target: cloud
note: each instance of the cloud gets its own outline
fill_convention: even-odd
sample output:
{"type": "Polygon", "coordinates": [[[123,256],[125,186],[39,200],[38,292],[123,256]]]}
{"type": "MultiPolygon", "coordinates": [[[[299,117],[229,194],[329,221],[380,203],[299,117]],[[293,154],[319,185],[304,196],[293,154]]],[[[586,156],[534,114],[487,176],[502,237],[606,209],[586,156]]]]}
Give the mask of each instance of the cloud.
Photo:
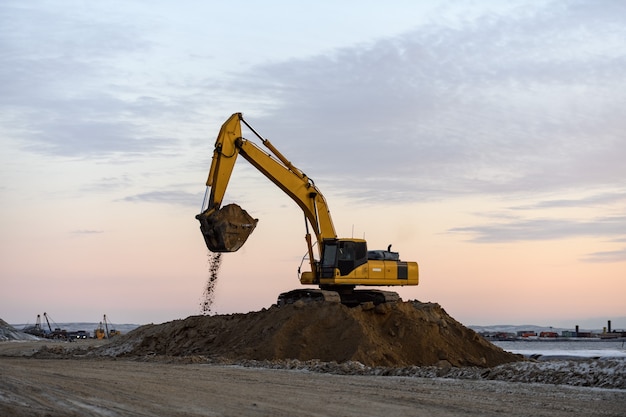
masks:
{"type": "Polygon", "coordinates": [[[528,205],[513,207],[511,208],[515,210],[530,210],[550,208],[587,207],[591,207],[603,205],[608,205],[618,203],[626,199],[626,192],[611,192],[607,193],[595,194],[584,198],[547,200],[541,201],[528,205]]]}
{"type": "Polygon", "coordinates": [[[354,196],[367,199],[396,199],[413,201],[462,194],[493,194],[535,191],[542,192],[615,183],[626,176],[626,166],[622,161],[626,146],[621,134],[626,128],[620,109],[626,105],[626,49],[620,39],[626,37],[625,18],[614,11],[614,2],[585,15],[586,3],[555,3],[534,13],[484,18],[454,28],[432,25],[420,27],[413,32],[369,44],[340,49],[325,55],[261,66],[239,75],[227,88],[235,92],[252,91],[271,102],[269,114],[249,115],[250,122],[273,138],[276,145],[309,175],[350,183],[354,196]]]}
{"type": "Polygon", "coordinates": [[[90,230],[84,229],[86,230],[75,230],[71,232],[72,234],[77,235],[88,235],[101,234],[105,232],[101,230],[90,230]]]}
{"type": "MultiPolygon", "coordinates": [[[[559,199],[539,201],[529,204],[512,207],[505,211],[493,213],[477,213],[477,215],[491,219],[488,224],[480,224],[449,229],[448,233],[459,233],[468,235],[471,242],[480,243],[506,243],[528,241],[539,241],[578,238],[601,238],[617,244],[626,242],[626,215],[602,215],[598,213],[623,213],[623,202],[626,198],[626,194],[621,191],[592,194],[586,197],[571,199],[559,199]],[[564,215],[563,209],[582,209],[592,209],[596,216],[592,218],[579,217],[567,219],[564,215]],[[557,216],[553,217],[521,218],[518,213],[525,213],[530,210],[537,211],[537,214],[557,216]]],[[[581,260],[585,262],[603,263],[616,262],[622,262],[626,260],[626,248],[608,251],[599,251],[585,255],[581,260]]],[[[580,213],[578,210],[570,213],[580,213]]]]}
{"type": "Polygon", "coordinates": [[[626,216],[614,216],[585,220],[547,219],[522,219],[494,224],[487,224],[453,228],[448,231],[454,233],[465,233],[472,236],[470,241],[480,243],[493,243],[548,240],[581,237],[612,237],[619,238],[625,234],[626,228],[626,216]]]}
{"type": "Polygon", "coordinates": [[[605,251],[590,253],[581,260],[585,262],[596,263],[626,262],[626,248],[620,250],[610,251],[605,251]]]}
{"type": "Polygon", "coordinates": [[[198,202],[202,201],[202,195],[197,193],[191,193],[174,190],[169,190],[167,191],[155,191],[137,194],[122,198],[121,201],[132,202],[140,202],[161,203],[181,205],[186,206],[190,206],[194,205],[199,206],[198,202]]]}
{"type": "Polygon", "coordinates": [[[93,120],[72,119],[70,115],[66,116],[58,115],[51,120],[30,122],[30,128],[34,133],[23,136],[30,141],[23,149],[38,153],[58,156],[75,157],[90,157],[101,158],[116,153],[123,152],[127,154],[144,153],[167,148],[173,145],[174,139],[145,136],[139,127],[129,122],[112,122],[93,120]]]}
{"type": "MultiPolygon", "coordinates": [[[[346,190],[346,196],[361,202],[414,202],[464,195],[515,193],[550,193],[581,188],[614,187],[626,176],[626,142],[621,138],[626,127],[621,108],[626,107],[626,44],[626,14],[620,2],[555,1],[544,5],[531,4],[507,14],[483,14],[446,24],[444,20],[419,26],[405,34],[337,49],[303,59],[291,59],[203,77],[200,70],[177,62],[163,68],[152,65],[172,59],[163,40],[168,30],[151,19],[134,21],[131,10],[122,8],[116,15],[76,9],[61,14],[57,8],[5,5],[0,8],[0,46],[6,58],[0,69],[0,122],[22,150],[48,155],[92,158],[157,152],[181,148],[181,123],[208,110],[236,106],[256,128],[311,177],[336,189],[346,190]]],[[[193,52],[201,57],[213,56],[210,49],[193,52]]]]}
{"type": "Polygon", "coordinates": [[[177,144],[173,137],[152,132],[146,119],[162,117],[164,113],[173,112],[172,107],[162,99],[150,95],[143,83],[134,81],[135,75],[128,66],[136,59],[149,52],[151,44],[136,25],[125,23],[122,19],[114,20],[95,12],[87,14],[79,10],[69,10],[65,13],[35,5],[5,5],[0,8],[0,47],[3,51],[3,64],[0,68],[0,107],[3,111],[1,119],[8,133],[23,150],[40,154],[75,157],[99,157],[122,152],[148,152],[177,144]]]}

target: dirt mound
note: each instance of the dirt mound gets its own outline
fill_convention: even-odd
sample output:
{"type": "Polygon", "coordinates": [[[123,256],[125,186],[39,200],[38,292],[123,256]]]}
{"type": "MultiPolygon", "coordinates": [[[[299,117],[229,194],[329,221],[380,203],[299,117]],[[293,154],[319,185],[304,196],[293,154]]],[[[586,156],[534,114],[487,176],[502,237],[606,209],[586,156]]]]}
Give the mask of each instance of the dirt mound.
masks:
{"type": "Polygon", "coordinates": [[[37,340],[37,337],[23,332],[16,329],[4,321],[5,320],[0,319],[0,341],[17,340],[37,340]]]}
{"type": "Polygon", "coordinates": [[[426,366],[430,365],[491,367],[501,364],[521,360],[520,356],[506,352],[490,343],[449,316],[438,304],[411,301],[377,306],[349,308],[339,304],[317,303],[299,303],[245,314],[209,316],[195,316],[158,325],[143,326],[101,348],[100,354],[118,356],[168,355],[173,356],[200,355],[230,359],[274,360],[287,359],[309,360],[314,359],[329,362],[356,361],[368,366],[426,366]]]}

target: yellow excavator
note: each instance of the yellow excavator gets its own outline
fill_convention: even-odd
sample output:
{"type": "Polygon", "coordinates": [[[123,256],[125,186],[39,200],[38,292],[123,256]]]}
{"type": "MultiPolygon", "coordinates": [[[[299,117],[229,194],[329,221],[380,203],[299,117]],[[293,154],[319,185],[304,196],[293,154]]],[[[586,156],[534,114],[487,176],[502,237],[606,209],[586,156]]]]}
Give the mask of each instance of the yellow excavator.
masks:
{"type": "Polygon", "coordinates": [[[300,282],[304,285],[314,285],[319,288],[296,289],[279,295],[278,305],[290,304],[298,300],[317,300],[342,303],[349,306],[356,306],[370,301],[373,305],[401,300],[396,292],[373,289],[355,290],[356,286],[405,286],[418,285],[419,280],[418,263],[401,261],[398,252],[391,252],[391,245],[385,250],[368,250],[366,240],[351,238],[338,238],[326,200],[313,181],[279,152],[270,142],[255,131],[243,118],[242,113],[234,113],[222,126],[216,140],[201,213],[196,216],[209,251],[218,253],[237,251],[245,242],[256,226],[257,220],[235,204],[221,206],[237,157],[241,156],[256,168],[290,197],[304,213],[308,256],[311,270],[300,273],[300,282]],[[258,137],[269,153],[242,136],[242,122],[258,137]],[[309,226],[316,238],[317,260],[315,254],[309,226]]]}

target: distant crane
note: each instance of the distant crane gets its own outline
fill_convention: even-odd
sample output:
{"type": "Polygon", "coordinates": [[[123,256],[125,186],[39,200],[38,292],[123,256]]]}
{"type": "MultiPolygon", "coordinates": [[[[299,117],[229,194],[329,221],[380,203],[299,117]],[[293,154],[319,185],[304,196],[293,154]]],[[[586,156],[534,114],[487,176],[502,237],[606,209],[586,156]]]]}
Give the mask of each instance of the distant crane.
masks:
{"type": "Polygon", "coordinates": [[[48,329],[46,332],[42,326],[41,315],[37,314],[36,325],[28,327],[23,330],[26,333],[34,335],[38,337],[42,337],[56,339],[61,339],[68,340],[68,334],[66,330],[62,330],[48,315],[46,312],[43,313],[48,329]],[[53,329],[50,323],[51,321],[56,325],[53,331],[53,329]]]}
{"type": "Polygon", "coordinates": [[[64,339],[68,341],[69,337],[66,330],[63,330],[50,318],[46,312],[43,313],[43,314],[50,332],[47,336],[48,338],[57,339],[64,339]],[[50,324],[50,319],[55,325],[55,327],[53,331],[52,328],[50,324]]]}
{"type": "MultiPolygon", "coordinates": [[[[53,332],[51,327],[50,322],[48,318],[48,316],[46,312],[43,313],[47,323],[50,333],[52,333],[53,332]]],[[[39,320],[39,316],[38,314],[38,318],[39,320]]],[[[56,323],[55,324],[56,326],[56,323]]]]}
{"type": "Polygon", "coordinates": [[[34,326],[28,326],[23,329],[24,332],[38,337],[45,337],[45,333],[41,326],[41,317],[38,313],[36,320],[36,322],[34,326]]]}

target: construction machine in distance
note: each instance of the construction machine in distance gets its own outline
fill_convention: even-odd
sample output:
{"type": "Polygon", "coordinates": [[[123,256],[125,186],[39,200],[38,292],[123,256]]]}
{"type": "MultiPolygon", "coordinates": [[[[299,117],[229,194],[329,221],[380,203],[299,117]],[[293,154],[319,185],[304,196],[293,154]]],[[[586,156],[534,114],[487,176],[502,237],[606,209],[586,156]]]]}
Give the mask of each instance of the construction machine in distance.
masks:
{"type": "Polygon", "coordinates": [[[216,253],[237,251],[245,242],[256,226],[257,220],[235,204],[221,206],[237,157],[240,155],[288,195],[304,211],[308,257],[311,270],[300,273],[300,282],[304,285],[314,285],[319,288],[296,289],[279,295],[278,305],[290,304],[300,299],[340,302],[348,306],[356,306],[370,301],[373,305],[401,300],[396,292],[373,289],[354,289],[358,286],[407,286],[418,285],[419,280],[418,263],[401,261],[398,252],[391,252],[391,245],[385,250],[368,250],[365,239],[347,238],[338,238],[326,200],[313,181],[279,152],[271,143],[256,132],[243,118],[241,113],[234,113],[222,126],[216,140],[201,213],[196,215],[208,249],[216,253]],[[243,138],[241,121],[247,126],[270,152],[264,150],[250,140],[243,138]],[[317,260],[315,254],[309,226],[316,238],[317,260]]]}
{"type": "Polygon", "coordinates": [[[112,337],[117,336],[121,334],[121,332],[112,328],[109,329],[109,325],[111,324],[108,320],[106,314],[103,317],[103,321],[100,322],[98,326],[94,331],[94,338],[99,339],[108,339],[112,337]]]}

